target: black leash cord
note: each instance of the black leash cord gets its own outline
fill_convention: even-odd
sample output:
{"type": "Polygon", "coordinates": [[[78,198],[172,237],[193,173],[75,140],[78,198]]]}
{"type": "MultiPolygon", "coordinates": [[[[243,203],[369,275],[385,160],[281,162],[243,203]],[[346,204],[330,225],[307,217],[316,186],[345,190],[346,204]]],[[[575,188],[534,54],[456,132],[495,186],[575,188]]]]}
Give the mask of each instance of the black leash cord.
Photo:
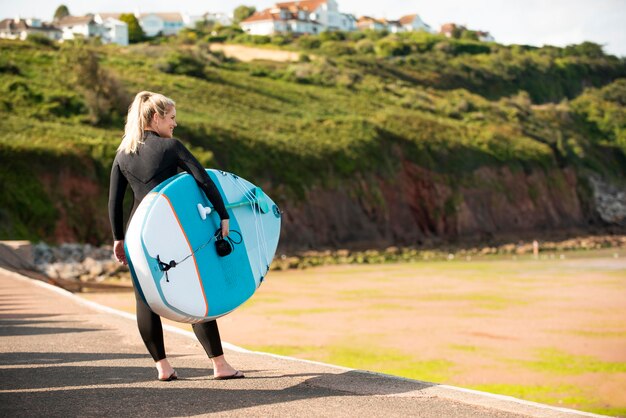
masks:
{"type": "MultiPolygon", "coordinates": [[[[169,263],[163,262],[158,254],[156,259],[160,270],[165,272],[166,278],[166,282],[169,282],[168,271],[173,268],[185,261],[192,256],[205,247],[214,239],[218,240],[218,237],[221,237],[221,228],[218,228],[215,233],[210,239],[180,261],[171,260],[169,263]]],[[[235,230],[231,230],[230,232],[239,235],[239,241],[236,241],[231,238],[230,235],[225,238],[221,238],[229,241],[232,245],[234,251],[234,245],[241,243],[243,239],[241,233],[235,230]]]]}

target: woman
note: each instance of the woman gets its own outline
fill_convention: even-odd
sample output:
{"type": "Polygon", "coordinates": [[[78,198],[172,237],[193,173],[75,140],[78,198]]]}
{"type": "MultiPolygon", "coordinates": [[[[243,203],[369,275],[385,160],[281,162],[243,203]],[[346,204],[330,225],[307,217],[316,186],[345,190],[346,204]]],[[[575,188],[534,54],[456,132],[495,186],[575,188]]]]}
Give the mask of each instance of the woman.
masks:
{"type": "MultiPolygon", "coordinates": [[[[173,130],[177,126],[175,102],[160,94],[144,91],[137,94],[129,110],[125,127],[125,133],[112,166],[109,196],[109,215],[114,238],[113,252],[118,261],[127,264],[124,247],[123,198],[129,183],[134,196],[133,213],[143,198],[156,186],[163,181],[177,174],[179,168],[191,174],[205,193],[221,219],[222,236],[227,236],[229,232],[229,218],[222,199],[215,185],[200,164],[180,141],[173,138],[173,130]]],[[[156,364],[159,380],[164,381],[176,380],[178,376],[166,357],[160,317],[151,311],[135,289],[138,327],[145,344],[156,364]]],[[[215,380],[243,378],[243,373],[234,369],[225,359],[216,321],[193,324],[193,330],[212,362],[215,380]]]]}

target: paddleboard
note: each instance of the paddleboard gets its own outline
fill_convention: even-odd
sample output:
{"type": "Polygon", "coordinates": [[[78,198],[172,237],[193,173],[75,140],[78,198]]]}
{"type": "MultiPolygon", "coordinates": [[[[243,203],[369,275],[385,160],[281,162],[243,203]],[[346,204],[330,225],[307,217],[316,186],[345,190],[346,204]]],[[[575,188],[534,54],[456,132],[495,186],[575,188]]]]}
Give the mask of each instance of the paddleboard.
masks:
{"type": "Polygon", "coordinates": [[[132,278],[140,295],[154,312],[161,316],[178,322],[195,323],[212,320],[231,312],[250,298],[259,287],[267,274],[278,244],[281,222],[281,213],[277,205],[258,187],[237,175],[223,171],[208,169],[207,173],[219,190],[230,217],[229,223],[232,252],[224,256],[219,255],[216,248],[216,232],[220,226],[220,218],[192,176],[187,173],[181,173],[156,186],[139,204],[128,226],[125,241],[125,249],[132,278]]]}

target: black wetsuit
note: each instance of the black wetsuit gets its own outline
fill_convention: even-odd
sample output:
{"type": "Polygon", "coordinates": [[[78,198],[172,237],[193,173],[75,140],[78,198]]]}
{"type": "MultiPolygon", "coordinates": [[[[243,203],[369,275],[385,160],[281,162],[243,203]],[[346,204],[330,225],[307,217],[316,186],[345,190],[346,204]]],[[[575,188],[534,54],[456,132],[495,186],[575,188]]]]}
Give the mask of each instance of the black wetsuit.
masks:
{"type": "MultiPolygon", "coordinates": [[[[165,180],[177,174],[181,169],[191,174],[198,183],[222,220],[229,218],[219,191],[202,166],[182,143],[175,139],[161,138],[153,131],[146,131],[144,135],[144,143],[140,144],[136,153],[128,154],[124,152],[118,152],[113,163],[111,174],[109,196],[109,214],[114,240],[124,240],[125,225],[123,219],[123,200],[127,185],[131,187],[134,197],[133,213],[143,198],[156,186],[165,180]]],[[[135,290],[138,327],[143,340],[154,360],[158,361],[166,357],[163,338],[162,324],[159,316],[152,312],[135,290]]],[[[216,320],[192,325],[194,331],[209,357],[215,357],[223,354],[221,342],[216,320]]]]}

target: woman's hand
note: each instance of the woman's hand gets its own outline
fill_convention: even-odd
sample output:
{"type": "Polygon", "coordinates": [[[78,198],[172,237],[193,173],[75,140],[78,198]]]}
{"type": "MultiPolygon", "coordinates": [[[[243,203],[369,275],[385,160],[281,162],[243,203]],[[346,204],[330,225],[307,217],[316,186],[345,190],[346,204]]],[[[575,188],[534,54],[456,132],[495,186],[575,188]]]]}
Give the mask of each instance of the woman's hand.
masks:
{"type": "Polygon", "coordinates": [[[221,234],[223,238],[227,237],[229,234],[229,219],[224,219],[222,220],[221,221],[221,234]]]}
{"type": "Polygon", "coordinates": [[[124,240],[116,240],[118,241],[114,241],[113,248],[114,255],[117,260],[118,261],[126,266],[127,262],[126,255],[124,249],[124,240]]]}

